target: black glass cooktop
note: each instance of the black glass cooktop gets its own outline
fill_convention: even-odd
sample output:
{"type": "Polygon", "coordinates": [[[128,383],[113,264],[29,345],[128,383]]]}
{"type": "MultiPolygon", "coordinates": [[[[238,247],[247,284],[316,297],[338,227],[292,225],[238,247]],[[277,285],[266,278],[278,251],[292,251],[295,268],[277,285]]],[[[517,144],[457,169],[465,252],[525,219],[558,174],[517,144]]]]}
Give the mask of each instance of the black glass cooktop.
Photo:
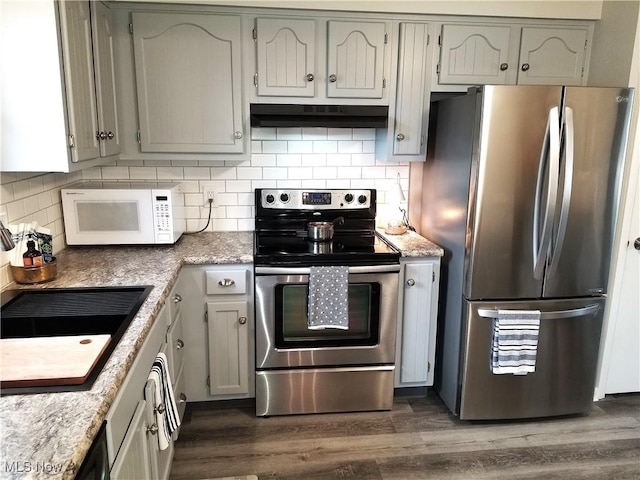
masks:
{"type": "Polygon", "coordinates": [[[346,266],[394,264],[399,263],[400,254],[398,250],[388,244],[374,232],[361,233],[343,232],[336,232],[332,240],[323,242],[310,240],[303,236],[292,234],[256,232],[254,246],[254,261],[257,266],[306,266],[329,265],[342,265],[346,266]]]}

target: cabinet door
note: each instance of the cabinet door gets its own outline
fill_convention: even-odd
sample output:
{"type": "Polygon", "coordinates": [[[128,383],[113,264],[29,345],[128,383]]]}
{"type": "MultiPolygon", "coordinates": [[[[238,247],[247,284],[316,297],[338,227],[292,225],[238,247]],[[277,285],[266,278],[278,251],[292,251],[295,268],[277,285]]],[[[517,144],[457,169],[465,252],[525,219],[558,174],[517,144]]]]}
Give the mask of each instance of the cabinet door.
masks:
{"type": "Polygon", "coordinates": [[[139,115],[141,151],[146,152],[220,153],[242,152],[244,147],[243,136],[241,66],[241,38],[240,17],[231,15],[181,14],[166,13],[133,12],[135,66],[139,115]]]}
{"type": "Polygon", "coordinates": [[[431,347],[436,340],[430,338],[431,324],[436,318],[431,319],[432,305],[432,291],[435,277],[433,263],[407,263],[405,267],[403,301],[401,358],[400,367],[400,384],[408,383],[426,385],[433,376],[431,365],[431,359],[434,353],[431,347]]]}
{"type": "Polygon", "coordinates": [[[169,446],[164,450],[160,450],[158,439],[157,424],[155,411],[162,402],[161,400],[156,398],[155,392],[156,388],[155,381],[149,378],[145,386],[144,393],[146,401],[145,412],[148,425],[156,426],[155,433],[150,432],[149,441],[149,455],[152,475],[149,477],[138,477],[141,478],[151,478],[159,480],[164,480],[168,479],[174,450],[173,440],[169,440],[169,446]]]}
{"type": "Polygon", "coordinates": [[[152,478],[151,467],[149,453],[149,443],[147,430],[146,411],[146,400],[140,400],[137,406],[121,448],[119,451],[110,473],[111,480],[135,480],[152,478]]]}
{"type": "Polygon", "coordinates": [[[114,54],[113,20],[111,10],[104,4],[100,2],[91,2],[91,9],[93,30],[94,60],[97,103],[98,122],[100,133],[100,156],[109,156],[118,154],[120,150],[119,134],[117,122],[117,109],[115,87],[114,54]]]}
{"type": "Polygon", "coordinates": [[[228,394],[244,394],[249,392],[249,371],[248,363],[249,359],[248,344],[250,326],[248,322],[248,307],[246,302],[208,302],[207,307],[208,319],[210,390],[211,395],[228,394]]]}
{"type": "Polygon", "coordinates": [[[383,94],[384,72],[384,56],[386,33],[386,24],[382,22],[360,22],[328,21],[327,55],[327,97],[354,98],[382,98],[383,94]]]}
{"type": "Polygon", "coordinates": [[[588,30],[584,28],[560,28],[524,27],[522,30],[518,84],[583,85],[588,30]]]}
{"type": "Polygon", "coordinates": [[[446,24],[442,26],[441,43],[441,52],[439,70],[438,84],[502,84],[515,83],[515,65],[510,65],[510,41],[513,30],[508,26],[486,25],[466,25],[446,24]]]}
{"type": "Polygon", "coordinates": [[[65,82],[68,117],[68,128],[69,144],[72,163],[99,157],[100,153],[97,135],[98,131],[94,74],[90,7],[88,1],[61,1],[60,6],[60,17],[62,32],[62,53],[65,76],[65,82]]]}
{"type": "Polygon", "coordinates": [[[179,371],[180,371],[183,364],[184,358],[185,345],[183,331],[183,325],[181,315],[179,312],[173,324],[169,329],[167,333],[167,356],[169,364],[169,369],[172,380],[175,381],[179,371]]]}
{"type": "Polygon", "coordinates": [[[398,75],[393,136],[393,155],[417,155],[424,156],[426,152],[425,132],[428,110],[427,75],[427,60],[428,24],[404,23],[400,25],[400,38],[398,68],[398,75]]]}
{"type": "Polygon", "coordinates": [[[316,22],[312,20],[258,18],[256,22],[257,74],[257,95],[262,96],[288,96],[313,97],[315,93],[316,74],[315,69],[315,48],[316,22]]]}

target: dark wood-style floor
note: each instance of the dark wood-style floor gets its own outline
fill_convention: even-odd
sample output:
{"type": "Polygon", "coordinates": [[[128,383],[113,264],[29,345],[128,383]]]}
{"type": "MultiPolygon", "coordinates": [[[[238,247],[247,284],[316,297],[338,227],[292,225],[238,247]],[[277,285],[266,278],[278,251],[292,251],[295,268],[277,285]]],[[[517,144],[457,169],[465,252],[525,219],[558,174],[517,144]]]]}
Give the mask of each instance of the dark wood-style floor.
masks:
{"type": "Polygon", "coordinates": [[[596,403],[590,414],[532,421],[478,422],[460,421],[450,413],[435,394],[429,393],[424,397],[395,398],[393,411],[387,412],[332,414],[256,418],[252,408],[239,408],[208,410],[188,410],[176,447],[171,479],[202,479],[256,474],[260,480],[298,480],[351,479],[374,480],[451,479],[551,480],[560,479],[640,479],[640,394],[610,396],[596,403]]]}

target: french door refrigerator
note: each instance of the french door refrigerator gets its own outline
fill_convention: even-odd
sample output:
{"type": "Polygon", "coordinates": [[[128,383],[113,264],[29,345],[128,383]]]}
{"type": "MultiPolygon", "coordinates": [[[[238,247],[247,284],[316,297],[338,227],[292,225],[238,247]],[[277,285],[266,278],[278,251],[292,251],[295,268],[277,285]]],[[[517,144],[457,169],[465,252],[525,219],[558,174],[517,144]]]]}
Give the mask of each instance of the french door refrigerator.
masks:
{"type": "Polygon", "coordinates": [[[467,94],[432,103],[432,113],[429,152],[417,185],[412,172],[412,198],[419,198],[420,232],[446,249],[443,266],[435,387],[446,405],[462,419],[504,419],[549,416],[587,412],[592,404],[612,245],[616,223],[633,93],[632,89],[548,86],[484,86],[470,89],[467,94]],[[493,323],[498,310],[540,310],[535,371],[523,375],[495,374],[491,367],[493,323]]]}

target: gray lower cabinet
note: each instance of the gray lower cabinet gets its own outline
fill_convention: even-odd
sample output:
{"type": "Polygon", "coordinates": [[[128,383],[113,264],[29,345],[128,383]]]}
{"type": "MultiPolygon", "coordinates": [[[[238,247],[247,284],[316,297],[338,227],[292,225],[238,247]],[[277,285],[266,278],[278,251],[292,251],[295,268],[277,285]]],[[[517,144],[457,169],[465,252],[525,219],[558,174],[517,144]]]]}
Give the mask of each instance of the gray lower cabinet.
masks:
{"type": "Polygon", "coordinates": [[[255,396],[254,318],[253,311],[253,269],[250,264],[183,266],[179,280],[185,287],[182,302],[182,314],[184,341],[188,346],[185,352],[185,364],[190,367],[183,372],[187,399],[196,402],[206,401],[251,398],[255,396]]]}
{"type": "Polygon", "coordinates": [[[186,405],[183,381],[181,375],[184,371],[183,352],[188,349],[181,337],[182,329],[179,300],[182,296],[176,292],[181,287],[179,282],[160,312],[106,416],[107,424],[107,445],[111,468],[110,477],[115,480],[134,479],[168,479],[174,452],[173,442],[177,441],[178,432],[175,432],[167,449],[160,450],[158,439],[158,429],[155,416],[162,403],[156,396],[156,386],[149,376],[154,360],[160,351],[167,356],[169,372],[174,386],[174,392],[181,419],[186,405]]]}
{"type": "Polygon", "coordinates": [[[401,280],[399,284],[399,302],[396,356],[396,368],[395,387],[417,387],[432,386],[434,381],[434,369],[437,323],[437,314],[440,268],[440,257],[426,257],[401,259],[401,280]]]}

